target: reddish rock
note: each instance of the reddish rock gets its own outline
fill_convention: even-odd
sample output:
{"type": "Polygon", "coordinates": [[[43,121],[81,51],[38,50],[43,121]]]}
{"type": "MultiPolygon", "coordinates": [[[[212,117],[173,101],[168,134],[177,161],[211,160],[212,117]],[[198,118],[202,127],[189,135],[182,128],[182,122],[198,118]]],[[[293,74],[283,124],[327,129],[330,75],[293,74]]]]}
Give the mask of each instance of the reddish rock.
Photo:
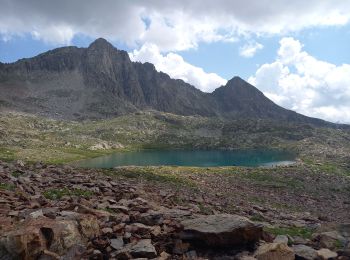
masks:
{"type": "Polygon", "coordinates": [[[48,250],[57,254],[62,255],[66,253],[69,248],[76,244],[83,243],[81,236],[79,232],[77,221],[63,220],[58,221],[43,217],[40,218],[28,220],[14,230],[1,235],[0,240],[0,247],[5,248],[8,254],[16,258],[30,259],[35,258],[41,254],[44,250],[48,250]]]}

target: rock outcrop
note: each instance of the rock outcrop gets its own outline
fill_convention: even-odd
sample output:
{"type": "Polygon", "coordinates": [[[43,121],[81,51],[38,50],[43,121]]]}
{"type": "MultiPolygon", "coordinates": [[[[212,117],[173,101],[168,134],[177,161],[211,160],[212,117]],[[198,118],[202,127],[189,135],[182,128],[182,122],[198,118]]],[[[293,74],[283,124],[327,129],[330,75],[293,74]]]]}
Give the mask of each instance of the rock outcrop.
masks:
{"type": "Polygon", "coordinates": [[[256,243],[262,236],[262,226],[254,223],[250,221],[246,218],[234,215],[229,215],[224,214],[220,215],[202,216],[194,219],[186,220],[180,223],[185,227],[181,236],[183,239],[203,243],[205,246],[224,247],[243,246],[256,243]]]}

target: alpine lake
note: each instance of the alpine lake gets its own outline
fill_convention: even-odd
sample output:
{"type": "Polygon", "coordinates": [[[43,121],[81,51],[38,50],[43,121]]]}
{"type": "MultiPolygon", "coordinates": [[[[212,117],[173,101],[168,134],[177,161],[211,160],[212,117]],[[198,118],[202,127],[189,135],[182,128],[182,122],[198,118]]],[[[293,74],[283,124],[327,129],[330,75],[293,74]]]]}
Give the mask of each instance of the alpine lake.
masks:
{"type": "Polygon", "coordinates": [[[76,162],[74,165],[79,167],[88,168],[111,168],[123,166],[180,166],[203,167],[241,166],[248,167],[252,167],[286,165],[294,163],[296,155],[292,152],[289,152],[284,150],[264,149],[253,150],[249,149],[250,150],[144,150],[125,152],[117,152],[112,154],[76,162]]]}

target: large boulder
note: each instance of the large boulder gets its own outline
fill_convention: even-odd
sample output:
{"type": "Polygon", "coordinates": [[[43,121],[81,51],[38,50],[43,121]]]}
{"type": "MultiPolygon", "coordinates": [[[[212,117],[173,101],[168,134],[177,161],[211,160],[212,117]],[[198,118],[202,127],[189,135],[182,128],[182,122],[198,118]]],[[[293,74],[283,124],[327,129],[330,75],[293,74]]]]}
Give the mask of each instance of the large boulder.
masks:
{"type": "Polygon", "coordinates": [[[330,250],[326,248],[323,248],[317,251],[318,258],[322,260],[335,259],[338,255],[337,253],[330,250]]]}
{"type": "Polygon", "coordinates": [[[295,259],[295,255],[292,249],[288,247],[285,243],[269,243],[259,246],[254,255],[258,260],[293,260],[295,259]]]}
{"type": "Polygon", "coordinates": [[[327,248],[333,250],[337,249],[342,248],[346,245],[347,241],[346,240],[339,232],[335,231],[328,231],[330,232],[317,233],[313,235],[313,240],[317,245],[320,248],[327,248]]]}
{"type": "Polygon", "coordinates": [[[263,230],[261,225],[256,224],[252,222],[247,218],[235,215],[223,214],[218,215],[202,216],[198,217],[198,218],[182,221],[182,224],[184,228],[181,234],[181,238],[185,240],[189,240],[195,243],[203,243],[208,246],[217,247],[243,246],[257,242],[261,238],[263,230]]]}
{"type": "Polygon", "coordinates": [[[155,258],[157,255],[157,253],[154,246],[152,245],[151,240],[152,239],[143,239],[131,247],[130,251],[129,251],[132,256],[138,258],[155,258]]]}
{"type": "Polygon", "coordinates": [[[298,259],[311,260],[317,259],[318,255],[316,250],[308,246],[304,245],[295,245],[291,248],[293,249],[295,254],[298,259]]]}
{"type": "Polygon", "coordinates": [[[1,234],[0,239],[0,246],[3,254],[14,259],[36,259],[45,251],[49,251],[59,255],[64,255],[73,245],[85,243],[79,231],[79,226],[76,220],[55,220],[44,217],[39,217],[39,218],[26,221],[14,230],[1,234]]]}
{"type": "MultiPolygon", "coordinates": [[[[131,243],[126,245],[113,253],[112,253],[111,257],[116,257],[116,259],[133,259],[137,258],[150,259],[157,257],[157,252],[155,248],[152,243],[151,239],[141,239],[135,243],[131,243]]],[[[118,242],[118,248],[122,244],[118,242]]]]}

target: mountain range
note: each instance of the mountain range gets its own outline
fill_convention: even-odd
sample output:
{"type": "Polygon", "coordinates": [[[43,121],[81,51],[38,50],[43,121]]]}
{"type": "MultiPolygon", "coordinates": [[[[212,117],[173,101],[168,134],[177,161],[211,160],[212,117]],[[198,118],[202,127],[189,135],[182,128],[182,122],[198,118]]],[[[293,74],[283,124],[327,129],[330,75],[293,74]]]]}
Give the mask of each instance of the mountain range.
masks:
{"type": "Polygon", "coordinates": [[[132,62],[127,52],[116,48],[105,39],[99,38],[90,44],[88,48],[68,47],[58,48],[41,54],[32,58],[21,59],[13,63],[0,63],[0,110],[13,110],[37,114],[48,117],[73,120],[96,119],[109,118],[142,110],[153,110],[182,115],[196,115],[208,117],[218,117],[228,119],[252,118],[313,124],[319,126],[332,126],[333,124],[319,119],[311,118],[283,108],[277,105],[270,100],[259,90],[239,77],[235,77],[228,81],[226,85],[218,88],[213,93],[205,93],[182,80],[170,78],[167,74],[157,71],[152,63],[146,63],[132,62]]]}

